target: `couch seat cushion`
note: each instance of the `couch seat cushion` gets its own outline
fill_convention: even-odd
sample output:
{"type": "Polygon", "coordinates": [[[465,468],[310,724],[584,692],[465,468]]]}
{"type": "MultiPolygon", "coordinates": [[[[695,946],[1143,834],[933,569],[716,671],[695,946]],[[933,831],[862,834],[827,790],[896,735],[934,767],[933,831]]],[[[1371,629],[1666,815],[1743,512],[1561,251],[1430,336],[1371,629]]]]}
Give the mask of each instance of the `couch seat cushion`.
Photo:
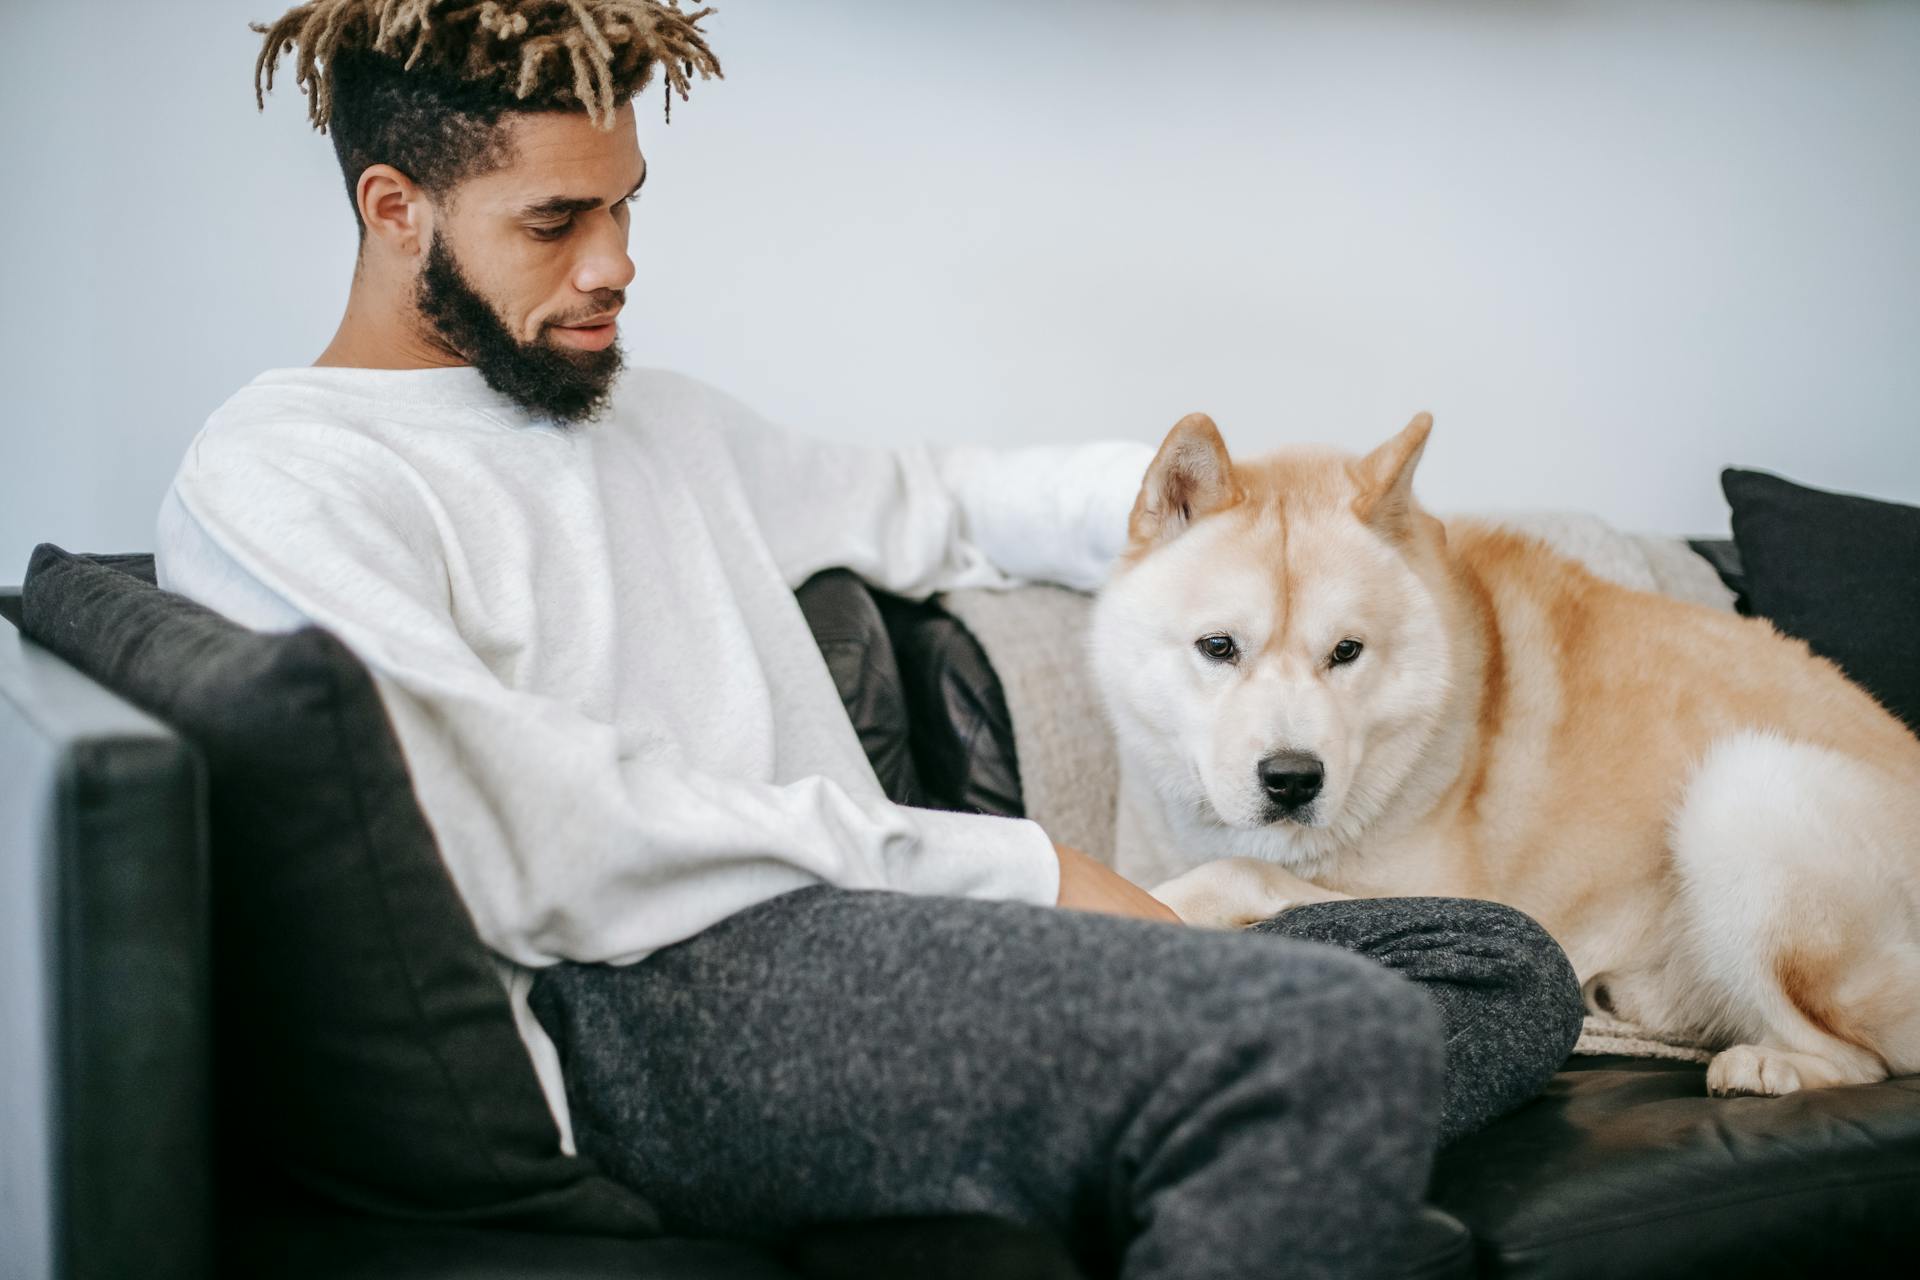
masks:
{"type": "Polygon", "coordinates": [[[1704,1066],[1647,1059],[1582,1057],[1558,1074],[1542,1097],[1442,1153],[1430,1198],[1465,1223],[1477,1240],[1483,1275],[1506,1277],[1630,1277],[1912,1275],[1920,1240],[1920,1077],[1771,1098],[1711,1098],[1705,1095],[1704,1066]]]}

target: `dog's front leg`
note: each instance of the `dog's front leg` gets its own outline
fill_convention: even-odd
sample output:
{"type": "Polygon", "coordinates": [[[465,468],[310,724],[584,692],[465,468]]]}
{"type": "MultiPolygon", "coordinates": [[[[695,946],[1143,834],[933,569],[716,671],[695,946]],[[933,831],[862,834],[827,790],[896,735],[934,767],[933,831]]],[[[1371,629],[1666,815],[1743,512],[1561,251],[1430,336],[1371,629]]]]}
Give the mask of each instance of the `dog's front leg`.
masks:
{"type": "Polygon", "coordinates": [[[1281,865],[1255,858],[1235,857],[1207,862],[1150,890],[1153,895],[1172,909],[1186,924],[1204,927],[1238,929],[1265,920],[1290,907],[1306,903],[1339,900],[1351,896],[1314,885],[1281,865]]]}

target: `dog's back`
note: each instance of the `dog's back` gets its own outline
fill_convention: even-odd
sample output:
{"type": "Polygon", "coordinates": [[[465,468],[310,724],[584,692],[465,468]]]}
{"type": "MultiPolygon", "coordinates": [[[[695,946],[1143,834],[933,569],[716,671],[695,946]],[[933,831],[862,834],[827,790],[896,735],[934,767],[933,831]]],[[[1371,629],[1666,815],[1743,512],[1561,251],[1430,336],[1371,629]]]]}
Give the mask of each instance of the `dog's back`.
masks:
{"type": "Polygon", "coordinates": [[[1889,1066],[1920,1070],[1920,741],[1838,670],[1767,624],[1611,584],[1532,539],[1471,521],[1449,526],[1449,549],[1464,587],[1482,612],[1490,657],[1479,739],[1458,804],[1439,820],[1459,826],[1459,848],[1499,896],[1530,901],[1564,937],[1600,1009],[1653,1025],[1690,1029],[1741,1049],[1718,1059],[1712,1083],[1726,1091],[1760,1092],[1878,1077],[1889,1066]]]}
{"type": "Polygon", "coordinates": [[[1544,849],[1575,851],[1596,861],[1646,860],[1636,873],[1657,873],[1668,842],[1668,825],[1691,779],[1717,740],[1741,733],[1769,733],[1862,760],[1920,790],[1920,741],[1835,667],[1760,619],[1746,618],[1607,582],[1536,539],[1480,521],[1450,521],[1447,547],[1463,591],[1483,620],[1486,684],[1479,708],[1480,749],[1469,768],[1453,817],[1472,825],[1488,876],[1508,884],[1523,883],[1544,849]]]}

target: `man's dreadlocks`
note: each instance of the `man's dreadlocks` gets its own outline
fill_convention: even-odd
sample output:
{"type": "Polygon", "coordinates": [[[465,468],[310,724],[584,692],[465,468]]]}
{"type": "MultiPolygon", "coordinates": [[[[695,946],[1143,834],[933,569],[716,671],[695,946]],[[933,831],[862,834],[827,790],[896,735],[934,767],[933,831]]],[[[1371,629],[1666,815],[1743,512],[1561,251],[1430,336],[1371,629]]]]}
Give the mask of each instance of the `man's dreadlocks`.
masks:
{"type": "Polygon", "coordinates": [[[648,84],[657,65],[663,71],[668,109],[676,90],[685,99],[692,76],[719,77],[722,70],[697,23],[715,10],[680,11],[677,0],[410,0],[310,0],[269,25],[253,25],[265,37],[255,68],[256,100],[262,108],[279,59],[299,46],[294,70],[316,129],[330,133],[351,202],[361,175],[371,164],[391,164],[435,197],[507,160],[501,118],[515,112],[582,111],[600,128],[610,127],[619,108],[648,84]]]}
{"type": "Polygon", "coordinates": [[[333,111],[335,62],[342,54],[369,53],[397,61],[403,71],[489,90],[527,110],[579,109],[601,128],[609,127],[619,106],[645,88],[658,64],[665,73],[668,112],[674,91],[686,98],[691,76],[718,77],[721,69],[697,23],[715,10],[682,13],[676,0],[492,0],[310,0],[270,24],[252,24],[265,38],[255,69],[256,100],[262,108],[279,59],[298,45],[296,81],[309,96],[309,114],[316,128],[326,131],[333,111]]]}

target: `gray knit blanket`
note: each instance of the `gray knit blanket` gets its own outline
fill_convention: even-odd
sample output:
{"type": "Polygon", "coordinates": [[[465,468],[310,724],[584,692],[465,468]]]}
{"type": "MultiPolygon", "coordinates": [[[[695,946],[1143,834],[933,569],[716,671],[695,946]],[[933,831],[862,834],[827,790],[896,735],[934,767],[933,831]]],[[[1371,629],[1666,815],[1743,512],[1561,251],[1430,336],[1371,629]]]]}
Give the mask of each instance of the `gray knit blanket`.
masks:
{"type": "MultiPolygon", "coordinates": [[[[1109,859],[1115,843],[1118,768],[1114,742],[1091,679],[1083,644],[1060,639],[1086,636],[1091,596],[1043,584],[1004,590],[977,589],[947,593],[941,601],[978,639],[1004,686],[1027,811],[1056,840],[1109,859]]],[[[1578,513],[1503,513],[1491,519],[1542,539],[1609,581],[1731,611],[1734,598],[1710,566],[1681,539],[1621,532],[1595,516],[1578,513]]],[[[1708,1050],[1680,1038],[1609,1019],[1589,1017],[1574,1052],[1707,1061],[1708,1050]]]]}

